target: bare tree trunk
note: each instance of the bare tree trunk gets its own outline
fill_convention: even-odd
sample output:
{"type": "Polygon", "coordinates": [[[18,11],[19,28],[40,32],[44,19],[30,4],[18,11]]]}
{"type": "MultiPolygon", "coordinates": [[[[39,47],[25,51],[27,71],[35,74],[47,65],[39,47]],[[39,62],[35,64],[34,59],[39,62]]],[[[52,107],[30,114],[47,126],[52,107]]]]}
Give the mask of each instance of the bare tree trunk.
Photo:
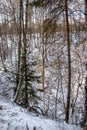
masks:
{"type": "Polygon", "coordinates": [[[87,23],[87,0],[85,0],[85,20],[87,23]]]}
{"type": "Polygon", "coordinates": [[[85,125],[85,129],[83,130],[87,130],[87,122],[85,125]]]}
{"type": "MultiPolygon", "coordinates": [[[[85,85],[85,116],[84,119],[85,117],[85,122],[87,122],[87,61],[86,64],[86,72],[85,85]]],[[[87,0],[85,0],[85,22],[87,26],[87,0]]],[[[87,129],[87,124],[86,127],[87,129]]]]}
{"type": "Polygon", "coordinates": [[[20,83],[20,79],[21,81],[20,76],[20,70],[21,56],[21,42],[22,36],[21,38],[22,34],[22,5],[23,7],[22,3],[23,5],[22,0],[20,0],[20,20],[19,18],[20,22],[19,25],[20,23],[19,30],[19,38],[18,51],[18,58],[17,71],[16,82],[16,86],[14,94],[15,99],[13,100],[16,102],[18,98],[18,96],[20,85],[19,87],[20,83]]]}
{"type": "MultiPolygon", "coordinates": [[[[43,28],[41,29],[42,41],[42,86],[43,92],[45,88],[44,89],[45,83],[45,42],[44,38],[45,38],[44,33],[43,29],[44,30],[44,26],[40,27],[43,28]]],[[[43,21],[44,19],[44,10],[43,12],[43,21]]]]}
{"type": "Polygon", "coordinates": [[[68,55],[68,84],[67,88],[68,90],[67,95],[67,99],[66,112],[66,121],[68,124],[69,120],[69,116],[70,106],[70,102],[71,88],[71,58],[70,49],[70,45],[69,32],[69,27],[68,14],[68,4],[67,6],[68,0],[65,0],[65,8],[66,22],[66,29],[67,41],[68,55]]]}
{"type": "Polygon", "coordinates": [[[44,42],[44,36],[42,36],[43,38],[43,42],[42,40],[43,44],[42,42],[43,46],[43,50],[42,57],[42,88],[44,92],[45,78],[44,80],[45,76],[45,54],[44,45],[45,47],[44,42]]]}
{"type": "Polygon", "coordinates": [[[26,6],[25,19],[25,25],[23,33],[23,37],[24,49],[23,63],[24,69],[24,71],[25,75],[24,73],[25,78],[24,76],[25,80],[24,78],[25,82],[25,102],[27,108],[28,106],[28,90],[27,86],[28,88],[27,83],[27,48],[26,50],[27,46],[27,41],[26,37],[27,33],[27,29],[28,15],[28,11],[27,13],[28,9],[28,0],[26,2],[26,6]]]}
{"type": "Polygon", "coordinates": [[[87,63],[86,65],[86,72],[85,85],[85,122],[87,122],[87,63]]]}

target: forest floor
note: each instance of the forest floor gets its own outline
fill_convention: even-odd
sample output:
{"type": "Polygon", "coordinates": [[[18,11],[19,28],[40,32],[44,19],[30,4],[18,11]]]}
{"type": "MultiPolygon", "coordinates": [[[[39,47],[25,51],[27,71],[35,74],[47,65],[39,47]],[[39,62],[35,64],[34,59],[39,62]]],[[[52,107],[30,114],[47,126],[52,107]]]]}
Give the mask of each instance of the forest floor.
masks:
{"type": "Polygon", "coordinates": [[[2,96],[0,96],[0,130],[81,130],[83,129],[78,126],[73,125],[69,124],[64,123],[66,122],[59,123],[61,122],[50,120],[52,119],[46,119],[45,117],[39,116],[34,115],[36,114],[30,113],[26,110],[18,106],[14,103],[10,101],[7,99],[6,99],[2,96]]]}

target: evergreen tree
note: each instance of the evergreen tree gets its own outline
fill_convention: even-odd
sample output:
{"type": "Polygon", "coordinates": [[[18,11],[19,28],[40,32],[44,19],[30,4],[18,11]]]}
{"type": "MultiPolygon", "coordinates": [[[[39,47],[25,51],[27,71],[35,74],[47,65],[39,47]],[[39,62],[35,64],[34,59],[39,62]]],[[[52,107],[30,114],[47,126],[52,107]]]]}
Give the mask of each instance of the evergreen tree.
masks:
{"type": "Polygon", "coordinates": [[[20,105],[26,108],[29,106],[30,101],[35,101],[38,97],[36,91],[37,91],[35,87],[33,85],[34,81],[35,83],[38,82],[39,84],[40,80],[40,76],[36,76],[35,73],[34,66],[36,65],[36,61],[33,61],[32,58],[30,51],[29,53],[29,48],[26,48],[30,46],[28,44],[29,38],[27,41],[27,35],[29,35],[28,32],[28,12],[29,2],[30,1],[26,0],[26,2],[25,6],[22,0],[20,0],[20,28],[19,38],[18,53],[18,62],[17,71],[16,82],[16,86],[14,94],[14,101],[20,105]],[[24,13],[24,9],[25,7],[25,11],[24,13]]]}
{"type": "MultiPolygon", "coordinates": [[[[35,69],[34,69],[37,63],[34,61],[32,61],[31,56],[31,54],[28,54],[27,57],[26,66],[24,65],[26,64],[22,64],[21,67],[21,71],[22,77],[20,89],[17,100],[17,103],[22,106],[27,108],[28,106],[29,108],[30,103],[37,102],[38,99],[41,99],[38,97],[38,93],[39,89],[37,89],[35,85],[38,83],[40,83],[40,76],[37,76],[35,69]],[[25,75],[26,77],[27,80],[25,82],[25,75]],[[27,73],[28,74],[25,74],[25,70],[27,73]],[[26,67],[26,71],[25,68],[25,66],[26,67]]],[[[23,55],[24,55],[23,53],[22,58],[24,58],[23,55]]]]}

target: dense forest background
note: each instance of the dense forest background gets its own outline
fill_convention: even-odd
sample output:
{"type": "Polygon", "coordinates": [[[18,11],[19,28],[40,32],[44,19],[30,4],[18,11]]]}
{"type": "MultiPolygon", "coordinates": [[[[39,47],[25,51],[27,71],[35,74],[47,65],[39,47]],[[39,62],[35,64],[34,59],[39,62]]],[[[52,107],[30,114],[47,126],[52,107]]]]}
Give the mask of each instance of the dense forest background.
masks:
{"type": "Polygon", "coordinates": [[[4,96],[9,99],[11,98],[19,105],[26,108],[30,111],[43,115],[50,118],[63,121],[64,119],[68,124],[68,122],[82,125],[83,123],[87,122],[87,0],[81,1],[83,0],[29,0],[0,0],[0,63],[0,67],[1,75],[4,75],[5,81],[2,76],[0,78],[0,94],[4,96]]]}

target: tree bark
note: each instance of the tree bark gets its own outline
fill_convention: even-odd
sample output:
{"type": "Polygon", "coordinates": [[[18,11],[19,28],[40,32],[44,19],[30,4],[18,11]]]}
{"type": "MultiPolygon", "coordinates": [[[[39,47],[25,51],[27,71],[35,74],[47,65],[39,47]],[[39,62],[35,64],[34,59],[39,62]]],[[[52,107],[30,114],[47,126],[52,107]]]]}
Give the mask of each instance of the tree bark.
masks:
{"type": "Polygon", "coordinates": [[[87,0],[85,0],[85,20],[87,23],[87,0]]]}
{"type": "Polygon", "coordinates": [[[68,83],[67,90],[68,88],[67,94],[67,98],[66,111],[66,122],[68,123],[69,122],[69,118],[70,106],[70,102],[71,88],[71,57],[70,48],[70,44],[69,31],[69,26],[68,13],[68,0],[65,0],[65,9],[66,23],[66,28],[67,42],[68,56],[68,83]]]}
{"type": "Polygon", "coordinates": [[[85,122],[87,122],[87,62],[86,64],[86,72],[85,85],[85,122]]]}
{"type": "Polygon", "coordinates": [[[27,79],[27,48],[26,50],[27,46],[27,38],[26,40],[27,33],[27,29],[28,15],[28,11],[27,13],[28,9],[28,0],[26,2],[26,6],[25,19],[25,27],[23,32],[23,36],[24,50],[24,54],[23,59],[24,67],[24,71],[25,75],[24,73],[25,77],[25,102],[27,108],[28,106],[28,92],[27,79]]]}
{"type": "Polygon", "coordinates": [[[20,70],[21,56],[21,42],[22,36],[21,38],[22,34],[22,7],[23,5],[22,0],[20,0],[20,12],[19,25],[19,38],[18,51],[18,59],[17,63],[18,61],[17,66],[17,70],[16,83],[16,87],[14,93],[14,97],[15,97],[14,101],[16,102],[18,98],[18,92],[20,91],[18,91],[20,87],[19,85],[20,83],[20,79],[21,81],[20,77],[21,73],[20,75],[20,70]]]}
{"type": "MultiPolygon", "coordinates": [[[[85,85],[85,122],[87,122],[87,61],[86,63],[86,72],[85,85]]],[[[85,0],[85,22],[87,26],[87,0],[85,0]]],[[[87,125],[86,124],[86,126],[87,126],[87,125]]]]}

